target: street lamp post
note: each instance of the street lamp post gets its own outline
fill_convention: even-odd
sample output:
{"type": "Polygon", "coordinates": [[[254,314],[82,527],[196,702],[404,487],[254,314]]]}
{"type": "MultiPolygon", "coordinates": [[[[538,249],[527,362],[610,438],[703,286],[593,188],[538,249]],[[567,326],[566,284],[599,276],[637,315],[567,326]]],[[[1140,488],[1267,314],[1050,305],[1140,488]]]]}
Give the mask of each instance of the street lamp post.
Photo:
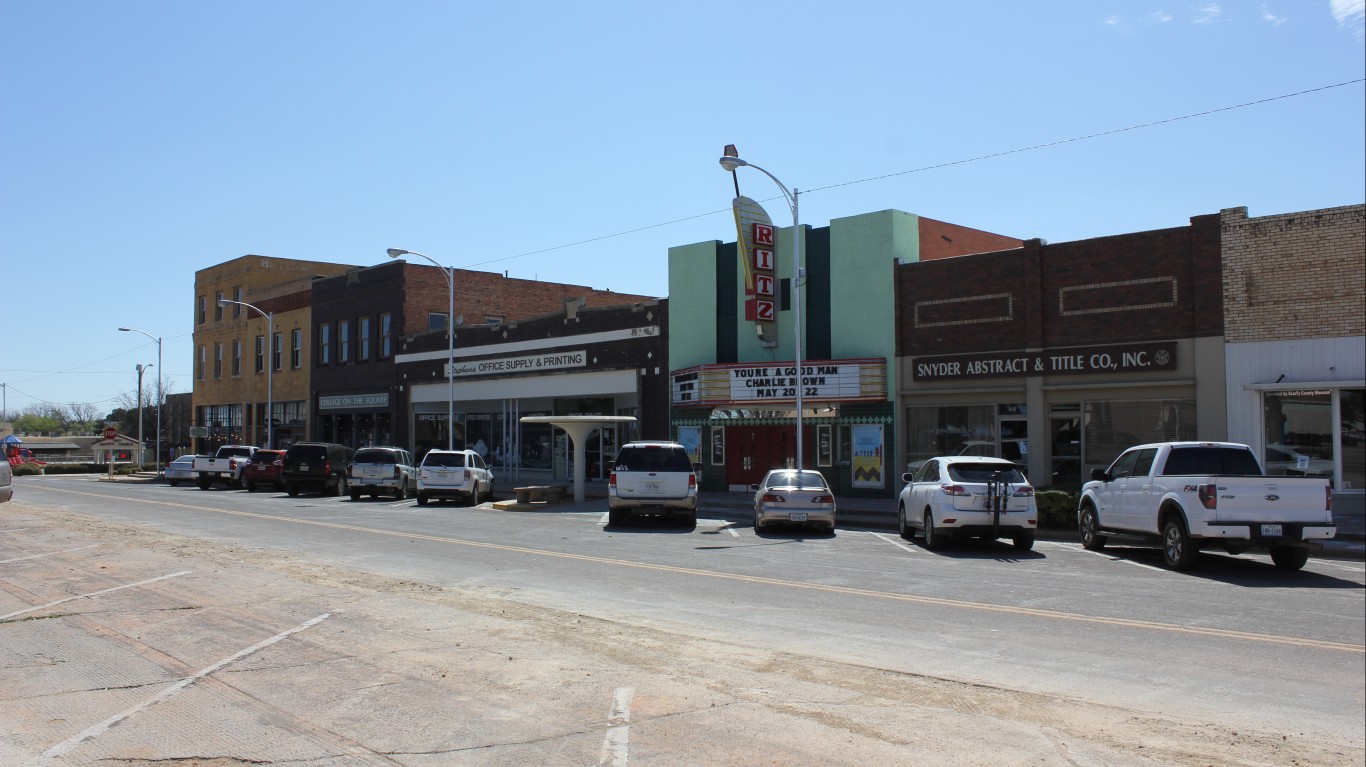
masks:
{"type": "MultiPolygon", "coordinates": [[[[158,353],[156,367],[158,371],[157,378],[157,427],[156,450],[156,471],[158,478],[163,476],[161,464],[162,404],[164,400],[164,394],[162,386],[162,338],[153,336],[145,331],[128,327],[119,327],[118,330],[124,332],[134,332],[144,335],[156,343],[158,353]]],[[[139,377],[139,398],[141,394],[139,377]]],[[[141,425],[141,417],[138,421],[141,425]]]]}
{"type": "Polygon", "coordinates": [[[143,436],[142,395],[141,389],[143,374],[151,365],[136,364],[135,368],[138,376],[137,383],[137,411],[139,452],[138,461],[138,470],[141,471],[145,461],[145,444],[143,436]]]}
{"type": "Polygon", "coordinates": [[[225,307],[231,304],[241,305],[255,311],[267,320],[268,326],[265,362],[267,372],[268,388],[267,411],[266,416],[267,436],[265,448],[273,448],[273,375],[275,343],[273,332],[273,312],[267,312],[249,303],[227,299],[218,299],[216,304],[220,307],[225,307]]]}
{"type": "Polygon", "coordinates": [[[432,258],[424,254],[408,250],[395,248],[389,248],[386,252],[391,259],[406,255],[416,256],[424,259],[441,269],[448,283],[449,299],[449,312],[447,317],[448,355],[447,375],[448,381],[448,419],[447,423],[448,439],[448,450],[454,450],[454,380],[455,372],[453,338],[454,312],[454,267],[445,267],[432,258]]]}
{"type": "Polygon", "coordinates": [[[794,325],[795,368],[796,372],[795,389],[796,423],[796,469],[800,471],[803,467],[803,395],[802,350],[803,346],[800,283],[803,271],[800,265],[800,236],[798,216],[798,190],[790,190],[767,170],[734,156],[723,156],[719,160],[721,166],[732,173],[739,167],[751,167],[769,177],[781,190],[792,214],[793,222],[793,273],[791,291],[794,325]]]}

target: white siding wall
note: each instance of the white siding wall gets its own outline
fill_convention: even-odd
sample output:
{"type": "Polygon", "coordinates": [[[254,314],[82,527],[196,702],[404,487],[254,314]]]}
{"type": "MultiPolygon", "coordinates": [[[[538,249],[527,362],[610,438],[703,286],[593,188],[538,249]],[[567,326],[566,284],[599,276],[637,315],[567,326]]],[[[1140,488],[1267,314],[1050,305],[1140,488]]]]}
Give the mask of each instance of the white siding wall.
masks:
{"type": "Polygon", "coordinates": [[[1366,378],[1366,337],[1357,336],[1344,338],[1329,338],[1225,344],[1229,440],[1251,445],[1259,453],[1263,448],[1262,403],[1260,391],[1244,389],[1244,384],[1271,384],[1284,375],[1280,383],[1285,389],[1293,389],[1297,383],[1360,382],[1366,378]]]}

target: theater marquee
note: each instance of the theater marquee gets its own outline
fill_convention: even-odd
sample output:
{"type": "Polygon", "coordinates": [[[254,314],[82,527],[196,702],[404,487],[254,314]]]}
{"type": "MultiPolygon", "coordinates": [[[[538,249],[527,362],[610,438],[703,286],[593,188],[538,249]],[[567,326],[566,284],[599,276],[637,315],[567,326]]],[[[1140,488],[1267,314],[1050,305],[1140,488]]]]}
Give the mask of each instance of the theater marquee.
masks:
{"type": "Polygon", "coordinates": [[[754,364],[745,363],[705,365],[676,372],[671,376],[671,401],[676,406],[719,406],[794,401],[800,385],[803,399],[832,402],[881,401],[886,399],[886,363],[883,359],[804,360],[799,383],[796,368],[792,363],[754,364]]]}
{"type": "Polygon", "coordinates": [[[959,381],[1001,377],[1093,374],[1168,371],[1177,369],[1176,342],[1049,349],[1031,352],[1024,351],[926,357],[915,357],[912,364],[912,379],[917,382],[953,380],[959,381]]]}

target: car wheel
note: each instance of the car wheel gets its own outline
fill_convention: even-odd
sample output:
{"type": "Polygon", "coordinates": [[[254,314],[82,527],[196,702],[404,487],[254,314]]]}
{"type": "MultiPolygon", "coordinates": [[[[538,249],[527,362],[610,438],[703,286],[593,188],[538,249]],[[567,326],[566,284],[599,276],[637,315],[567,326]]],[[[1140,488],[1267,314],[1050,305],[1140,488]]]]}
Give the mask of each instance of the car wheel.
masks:
{"type": "Polygon", "coordinates": [[[1081,543],[1086,550],[1099,551],[1105,547],[1107,540],[1105,536],[1099,534],[1099,525],[1095,508],[1088,503],[1082,507],[1082,513],[1079,525],[1081,543]]]}
{"type": "Polygon", "coordinates": [[[924,528],[925,548],[932,550],[937,550],[943,548],[944,536],[940,533],[935,531],[933,524],[933,520],[932,513],[927,510],[924,515],[924,528]]]}
{"type": "Polygon", "coordinates": [[[246,484],[246,490],[249,492],[256,492],[256,484],[252,481],[248,481],[246,484]]]}
{"type": "Polygon", "coordinates": [[[914,531],[907,521],[904,505],[898,505],[898,528],[900,537],[906,540],[912,540],[914,536],[914,531]]]}
{"type": "Polygon", "coordinates": [[[291,482],[286,484],[286,492],[289,497],[297,497],[299,494],[299,488],[296,484],[291,482]]]}
{"type": "Polygon", "coordinates": [[[417,497],[417,506],[427,506],[428,500],[426,496],[418,492],[417,497]]]}
{"type": "Polygon", "coordinates": [[[1035,532],[1031,531],[1026,531],[1015,534],[1012,539],[1013,546],[1018,550],[1025,551],[1031,550],[1034,545],[1036,538],[1035,532]]]}
{"type": "Polygon", "coordinates": [[[695,510],[679,515],[678,520],[684,525],[690,527],[696,527],[697,521],[697,515],[695,510]]]}
{"type": "Polygon", "coordinates": [[[481,494],[479,482],[476,480],[474,483],[470,501],[471,507],[480,505],[481,501],[481,494]]]}
{"type": "Polygon", "coordinates": [[[1195,564],[1199,554],[1198,547],[1190,537],[1183,519],[1179,516],[1174,515],[1163,525],[1163,554],[1166,565],[1173,570],[1187,570],[1195,564]]]}
{"type": "Polygon", "coordinates": [[[616,509],[609,509],[608,522],[609,526],[618,526],[624,524],[627,516],[624,510],[616,509]]]}
{"type": "Polygon", "coordinates": [[[179,482],[178,480],[168,480],[168,482],[171,487],[175,487],[178,486],[179,482]]]}
{"type": "Polygon", "coordinates": [[[202,479],[197,480],[197,485],[199,489],[205,491],[209,490],[213,483],[209,480],[201,478],[202,479]]]}
{"type": "Polygon", "coordinates": [[[1299,570],[1308,562],[1309,552],[1307,548],[1288,546],[1274,546],[1270,548],[1270,557],[1277,568],[1292,571],[1299,570]]]}
{"type": "Polygon", "coordinates": [[[351,490],[349,494],[352,501],[358,502],[361,498],[361,492],[358,490],[351,490]]]}
{"type": "Polygon", "coordinates": [[[398,500],[405,500],[408,496],[406,479],[403,479],[395,492],[395,498],[398,500]]]}

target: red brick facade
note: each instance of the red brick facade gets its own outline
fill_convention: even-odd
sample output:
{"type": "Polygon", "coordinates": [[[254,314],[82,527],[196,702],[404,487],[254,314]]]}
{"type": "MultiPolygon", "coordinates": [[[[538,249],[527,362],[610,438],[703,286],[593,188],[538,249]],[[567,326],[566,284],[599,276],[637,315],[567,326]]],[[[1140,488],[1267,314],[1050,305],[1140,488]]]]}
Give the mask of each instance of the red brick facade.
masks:
{"type": "Polygon", "coordinates": [[[904,357],[1009,349],[1043,348],[1221,335],[1223,319],[1219,215],[1193,216],[1190,226],[1048,245],[1039,240],[1027,240],[1022,248],[900,265],[896,270],[898,355],[904,357]]]}

